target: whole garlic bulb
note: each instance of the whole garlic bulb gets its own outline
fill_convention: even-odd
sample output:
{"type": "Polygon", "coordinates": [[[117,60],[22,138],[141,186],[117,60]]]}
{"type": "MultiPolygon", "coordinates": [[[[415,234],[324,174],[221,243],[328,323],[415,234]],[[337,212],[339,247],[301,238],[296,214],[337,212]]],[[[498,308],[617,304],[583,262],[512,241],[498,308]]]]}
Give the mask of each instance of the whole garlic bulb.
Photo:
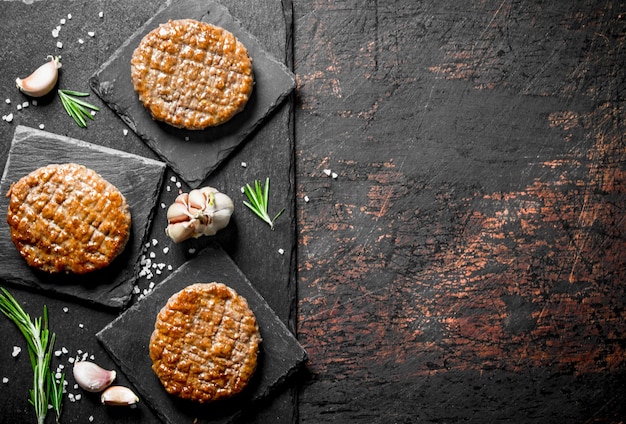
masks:
{"type": "Polygon", "coordinates": [[[192,190],[188,193],[183,193],[178,196],[175,201],[168,209],[167,213],[168,225],[165,232],[176,243],[192,238],[215,235],[218,231],[226,227],[234,210],[234,205],[231,198],[212,187],[205,187],[192,190]]]}

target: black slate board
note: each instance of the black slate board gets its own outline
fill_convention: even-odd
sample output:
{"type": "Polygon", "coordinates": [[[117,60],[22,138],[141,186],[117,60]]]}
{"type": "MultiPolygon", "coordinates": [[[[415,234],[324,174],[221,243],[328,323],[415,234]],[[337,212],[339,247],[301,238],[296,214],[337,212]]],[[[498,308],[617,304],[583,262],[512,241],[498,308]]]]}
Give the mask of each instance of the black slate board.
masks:
{"type": "MultiPolygon", "coordinates": [[[[64,274],[54,275],[40,272],[30,267],[20,255],[12,242],[8,225],[5,218],[0,220],[0,278],[15,284],[38,289],[83,300],[89,303],[115,308],[122,308],[129,302],[138,272],[138,261],[146,239],[155,204],[162,182],[165,164],[161,162],[44,131],[17,125],[0,185],[0,193],[6,193],[12,183],[40,167],[55,163],[75,162],[94,170],[119,189],[126,198],[130,208],[132,217],[131,237],[123,253],[107,268],[81,276],[64,274]]],[[[9,201],[3,194],[0,198],[0,211],[7,211],[9,201]]]]}
{"type": "Polygon", "coordinates": [[[242,28],[241,24],[233,18],[224,6],[210,1],[191,0],[169,3],[121,46],[90,80],[91,87],[125,123],[191,187],[195,188],[251,134],[285,98],[295,87],[295,78],[291,71],[268,54],[254,37],[242,28]],[[246,47],[253,62],[255,82],[253,93],[244,110],[226,123],[216,127],[200,131],[182,130],[154,120],[139,101],[134,91],[130,75],[130,61],[134,50],[145,35],[160,24],[172,19],[190,18],[207,22],[224,28],[233,33],[246,47]]]}
{"type": "Polygon", "coordinates": [[[267,396],[306,360],[306,353],[291,333],[228,255],[215,243],[204,248],[197,256],[184,264],[158,285],[151,294],[131,307],[97,334],[98,339],[140,393],[140,397],[151,406],[164,422],[177,424],[187,422],[225,423],[229,422],[252,403],[267,396]],[[246,298],[257,319],[263,340],[260,347],[259,364],[252,380],[244,392],[231,400],[210,405],[201,405],[178,399],[168,394],[152,370],[148,350],[149,341],[157,314],[166,303],[170,296],[193,283],[215,281],[224,283],[246,298]]]}

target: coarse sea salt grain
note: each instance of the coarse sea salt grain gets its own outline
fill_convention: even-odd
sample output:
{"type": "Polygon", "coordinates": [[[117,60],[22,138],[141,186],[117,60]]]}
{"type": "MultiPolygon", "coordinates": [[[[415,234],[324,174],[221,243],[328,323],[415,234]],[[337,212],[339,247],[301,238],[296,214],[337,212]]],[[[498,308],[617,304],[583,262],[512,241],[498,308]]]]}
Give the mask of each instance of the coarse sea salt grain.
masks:
{"type": "Polygon", "coordinates": [[[59,41],[59,42],[56,43],[57,48],[61,49],[63,47],[63,43],[59,41]]]}
{"type": "Polygon", "coordinates": [[[6,98],[5,101],[6,104],[11,104],[11,100],[8,98],[6,98]]]}
{"type": "Polygon", "coordinates": [[[68,313],[69,309],[68,307],[63,307],[63,309],[62,309],[64,313],[68,313]]]}
{"type": "Polygon", "coordinates": [[[328,176],[330,176],[332,172],[331,169],[324,169],[323,172],[325,174],[328,176]]]}
{"type": "Polygon", "coordinates": [[[284,255],[285,252],[284,249],[280,248],[279,247],[278,252],[280,255],[284,255]]]}
{"type": "Polygon", "coordinates": [[[87,33],[89,37],[93,37],[95,36],[95,32],[94,31],[90,31],[87,33]]]}
{"type": "Polygon", "coordinates": [[[2,380],[3,383],[6,384],[10,381],[9,380],[7,377],[3,377],[2,380]]]}
{"type": "Polygon", "coordinates": [[[128,135],[128,129],[123,129],[123,135],[126,136],[128,135]]]}
{"type": "Polygon", "coordinates": [[[304,198],[304,200],[307,204],[310,200],[310,199],[309,197],[305,195],[304,198]]]}
{"type": "Polygon", "coordinates": [[[21,347],[17,346],[13,346],[12,355],[14,358],[18,356],[21,352],[21,347]]]}
{"type": "Polygon", "coordinates": [[[45,127],[45,125],[43,124],[39,124],[39,127],[42,131],[45,127]]]}

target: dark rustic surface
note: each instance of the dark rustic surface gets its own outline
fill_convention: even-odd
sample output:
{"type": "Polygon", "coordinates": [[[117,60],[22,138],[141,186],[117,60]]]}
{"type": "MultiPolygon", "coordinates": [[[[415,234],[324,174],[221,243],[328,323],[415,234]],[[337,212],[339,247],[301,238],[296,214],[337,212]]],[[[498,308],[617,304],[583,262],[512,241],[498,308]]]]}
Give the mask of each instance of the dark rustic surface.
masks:
{"type": "Polygon", "coordinates": [[[626,420],[626,226],[625,63],[626,5],[620,1],[522,2],[502,0],[470,1],[295,1],[296,143],[297,167],[299,338],[310,355],[309,375],[300,389],[300,423],[446,423],[467,422],[618,423],[626,420]]]}
{"type": "MultiPolygon", "coordinates": [[[[3,166],[16,125],[26,125],[36,128],[42,123],[47,131],[154,159],[157,155],[131,131],[124,136],[126,125],[94,93],[87,99],[101,108],[87,129],[81,129],[65,114],[59,100],[54,95],[24,109],[16,108],[27,99],[16,90],[14,80],[18,75],[23,77],[40,65],[48,54],[62,54],[62,65],[59,87],[90,92],[89,79],[133,33],[166,3],[131,0],[122,2],[45,0],[27,2],[15,1],[0,1],[0,39],[0,57],[4,58],[0,80],[0,117],[13,112],[13,122],[0,121],[0,158],[3,166]],[[57,39],[51,35],[57,26],[61,28],[57,39]],[[62,48],[55,47],[57,42],[63,42],[62,48]]],[[[235,213],[228,227],[220,232],[216,239],[287,326],[295,331],[295,246],[293,118],[292,102],[285,102],[203,183],[217,188],[231,196],[235,204],[235,213]],[[270,210],[287,209],[273,231],[243,206],[240,189],[244,184],[270,176],[272,183],[270,210]]],[[[87,355],[103,366],[118,370],[119,384],[131,384],[97,340],[95,334],[117,316],[117,312],[6,285],[33,317],[40,316],[44,304],[49,306],[51,327],[57,334],[57,347],[68,350],[53,359],[56,366],[62,365],[71,378],[62,419],[63,424],[92,422],[160,422],[144,402],[135,410],[103,408],[98,397],[86,394],[73,387],[70,359],[87,355]]],[[[130,302],[135,302],[187,260],[193,258],[208,241],[203,239],[173,245],[165,235],[165,207],[173,202],[180,189],[188,192],[189,186],[168,168],[158,200],[138,287],[139,291],[130,302]]],[[[0,416],[3,423],[34,422],[32,408],[26,400],[31,383],[30,364],[19,331],[4,318],[0,316],[0,334],[5,342],[0,347],[0,416]],[[23,351],[15,359],[11,355],[14,345],[21,346],[23,351]]],[[[221,1],[272,57],[291,67],[291,6],[289,1],[221,1]]],[[[262,404],[243,410],[242,422],[266,422],[291,423],[296,419],[294,384],[292,380],[262,404]]],[[[54,149],[51,145],[50,154],[54,159],[54,149]]]]}
{"type": "MultiPolygon", "coordinates": [[[[280,225],[298,230],[298,336],[310,357],[299,389],[299,423],[446,423],[467,422],[618,423],[626,420],[625,308],[624,275],[626,262],[624,154],[624,82],[626,7],[619,1],[524,2],[489,0],[462,2],[447,0],[339,1],[295,0],[293,4],[293,65],[298,83],[295,106],[297,222],[286,218],[280,225]]],[[[81,82],[158,9],[158,4],[131,2],[71,2],[82,32],[90,28],[101,5],[105,9],[106,37],[97,37],[80,49],[80,62],[63,75],[81,82]],[[108,21],[113,15],[124,23],[108,21]]],[[[264,255],[289,240],[285,233],[257,236],[262,249],[247,249],[252,219],[242,213],[222,240],[230,254],[285,320],[293,324],[289,298],[271,295],[295,289],[284,279],[271,288],[272,270],[289,266],[264,255]]],[[[274,56],[290,64],[291,3],[284,1],[285,24],[274,24],[277,10],[272,2],[223,1],[274,56]]],[[[31,57],[34,65],[55,45],[43,33],[56,24],[45,16],[61,16],[59,3],[41,0],[30,22],[43,28],[37,35],[21,26],[0,29],[17,41],[0,45],[1,57],[31,57]],[[26,56],[19,51],[43,38],[48,44],[26,56]]],[[[210,180],[218,185],[240,175],[278,178],[291,158],[281,147],[270,170],[256,149],[248,144],[210,180]],[[240,170],[239,161],[248,160],[248,168],[240,170]]],[[[287,104],[257,134],[265,149],[289,145],[293,140],[281,130],[292,123],[287,104]]],[[[59,122],[45,122],[57,132],[85,134],[86,141],[105,140],[108,131],[121,131],[104,111],[86,133],[59,122]]],[[[113,365],[88,333],[77,331],[68,348],[94,351],[104,365],[113,365]]],[[[86,313],[102,322],[110,315],[72,304],[68,315],[78,323],[86,313]]],[[[90,396],[81,405],[91,402],[98,422],[123,422],[117,411],[101,411],[90,396]]],[[[27,12],[16,2],[3,2],[1,17],[9,22],[27,12]]],[[[31,410],[23,401],[0,405],[17,417],[31,410]]],[[[0,368],[11,380],[29,384],[9,359],[10,369],[0,368]]],[[[73,415],[80,408],[68,401],[66,422],[84,422],[85,415],[73,415]]],[[[18,118],[36,127],[45,115],[31,110],[18,118]]],[[[129,418],[149,423],[153,417],[145,407],[136,409],[129,418]]],[[[32,313],[39,311],[44,299],[33,294],[25,300],[32,313]]],[[[287,393],[267,408],[278,412],[292,400],[287,393]]],[[[151,153],[130,136],[128,151],[151,153]]],[[[0,98],[12,96],[11,81],[0,84],[0,98]]],[[[67,320],[65,313],[55,307],[50,319],[67,320]]],[[[282,260],[292,263],[296,252],[288,250],[282,260]]],[[[276,422],[277,413],[253,421],[276,422]]],[[[12,328],[2,327],[2,333],[17,338],[12,328]]],[[[10,130],[0,121],[2,141],[10,130]]],[[[3,348],[3,358],[10,357],[10,347],[3,348]]],[[[4,60],[8,71],[19,67],[4,60]]],[[[3,401],[7,386],[0,385],[3,401]]]]}

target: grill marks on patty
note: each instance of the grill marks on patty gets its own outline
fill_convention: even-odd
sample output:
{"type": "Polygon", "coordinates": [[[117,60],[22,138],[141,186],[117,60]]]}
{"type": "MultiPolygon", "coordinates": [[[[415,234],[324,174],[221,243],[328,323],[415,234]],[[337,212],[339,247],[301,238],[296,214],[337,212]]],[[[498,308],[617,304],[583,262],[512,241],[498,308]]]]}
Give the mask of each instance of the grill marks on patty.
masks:
{"type": "Polygon", "coordinates": [[[165,122],[175,127],[190,129],[203,129],[225,123],[242,110],[248,101],[254,85],[252,62],[244,45],[231,33],[222,28],[206,23],[190,19],[170,21],[153,30],[144,37],[133,53],[131,60],[131,77],[134,88],[143,104],[150,112],[154,119],[165,122]]]}
{"type": "Polygon", "coordinates": [[[34,171],[12,185],[7,195],[10,199],[7,218],[14,244],[29,265],[49,273],[66,272],[82,274],[108,266],[123,250],[130,236],[131,214],[125,198],[120,191],[94,171],[78,164],[53,164],[34,171]]]}

